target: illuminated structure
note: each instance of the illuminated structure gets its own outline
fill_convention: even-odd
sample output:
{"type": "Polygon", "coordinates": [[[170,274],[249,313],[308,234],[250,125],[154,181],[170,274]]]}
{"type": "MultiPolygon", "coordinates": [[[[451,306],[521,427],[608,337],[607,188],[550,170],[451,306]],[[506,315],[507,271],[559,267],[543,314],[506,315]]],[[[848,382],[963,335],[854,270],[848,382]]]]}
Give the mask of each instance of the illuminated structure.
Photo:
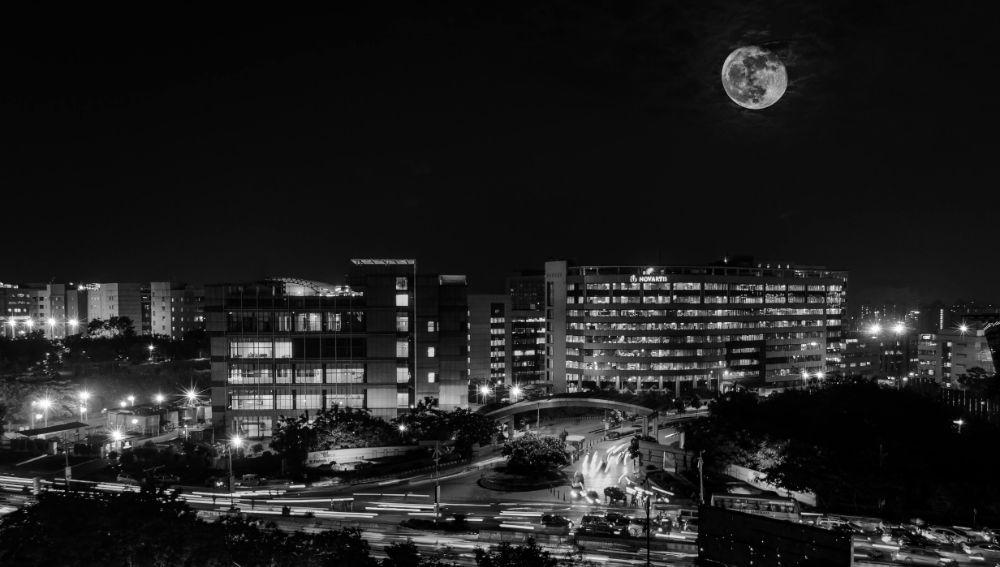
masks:
{"type": "Polygon", "coordinates": [[[347,286],[288,278],[274,278],[256,283],[215,285],[206,287],[206,318],[212,346],[212,403],[227,431],[251,437],[268,437],[278,415],[298,415],[335,406],[367,409],[375,416],[390,419],[425,397],[437,398],[442,409],[467,406],[468,370],[468,316],[466,277],[418,273],[415,261],[390,259],[353,259],[347,286]]]}
{"type": "Polygon", "coordinates": [[[170,337],[174,339],[181,339],[186,332],[204,328],[204,316],[203,311],[204,289],[200,287],[169,282],[154,282],[150,283],[150,334],[170,337]]]}
{"type": "Polygon", "coordinates": [[[636,390],[672,388],[676,393],[695,387],[726,389],[735,385],[765,388],[795,387],[839,369],[843,347],[841,329],[847,289],[847,273],[818,267],[756,264],[747,260],[704,266],[576,266],[560,260],[545,263],[546,378],[555,392],[580,390],[594,387],[636,390]]]}

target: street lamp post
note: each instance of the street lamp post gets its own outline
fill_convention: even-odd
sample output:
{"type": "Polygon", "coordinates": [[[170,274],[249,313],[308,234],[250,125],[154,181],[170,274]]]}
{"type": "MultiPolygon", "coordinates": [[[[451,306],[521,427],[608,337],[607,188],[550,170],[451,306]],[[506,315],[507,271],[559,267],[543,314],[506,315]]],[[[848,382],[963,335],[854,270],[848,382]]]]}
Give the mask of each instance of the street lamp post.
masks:
{"type": "Polygon", "coordinates": [[[76,329],[78,325],[78,320],[76,319],[70,319],[68,322],[72,332],[72,334],[76,335],[76,329]]]}
{"type": "Polygon", "coordinates": [[[239,435],[234,435],[230,440],[228,451],[229,485],[229,489],[231,500],[231,508],[235,508],[234,487],[234,478],[232,460],[232,455],[233,449],[239,448],[242,444],[242,440],[239,435]]]}
{"type": "Polygon", "coordinates": [[[47,323],[49,330],[50,339],[55,339],[54,328],[56,324],[56,320],[55,319],[51,317],[47,319],[47,323]]]}
{"type": "Polygon", "coordinates": [[[45,427],[49,426],[48,425],[48,411],[52,404],[51,400],[47,398],[44,398],[38,402],[39,407],[43,410],[44,422],[45,427]]]}
{"type": "Polygon", "coordinates": [[[514,403],[516,398],[522,394],[522,390],[519,386],[515,385],[511,388],[510,392],[511,396],[511,402],[514,403]]]}
{"type": "Polygon", "coordinates": [[[78,395],[80,402],[80,413],[81,421],[85,421],[85,415],[87,411],[87,402],[90,397],[90,393],[86,391],[81,391],[78,395]]]}
{"type": "Polygon", "coordinates": [[[152,343],[147,346],[149,353],[149,362],[153,363],[153,355],[155,348],[155,344],[154,346],[152,343]]]}

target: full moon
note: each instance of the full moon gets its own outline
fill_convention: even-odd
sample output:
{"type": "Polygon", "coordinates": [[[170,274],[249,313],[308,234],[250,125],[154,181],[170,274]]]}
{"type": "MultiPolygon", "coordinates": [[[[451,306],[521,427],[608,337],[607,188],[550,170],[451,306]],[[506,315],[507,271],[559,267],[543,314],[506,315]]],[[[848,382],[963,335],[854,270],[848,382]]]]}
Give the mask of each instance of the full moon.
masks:
{"type": "Polygon", "coordinates": [[[728,55],[723,65],[721,76],[723,85],[728,96],[737,104],[748,109],[763,109],[772,105],[782,97],[787,87],[787,73],[784,65],[774,53],[757,46],[748,46],[738,48],[728,55]]]}

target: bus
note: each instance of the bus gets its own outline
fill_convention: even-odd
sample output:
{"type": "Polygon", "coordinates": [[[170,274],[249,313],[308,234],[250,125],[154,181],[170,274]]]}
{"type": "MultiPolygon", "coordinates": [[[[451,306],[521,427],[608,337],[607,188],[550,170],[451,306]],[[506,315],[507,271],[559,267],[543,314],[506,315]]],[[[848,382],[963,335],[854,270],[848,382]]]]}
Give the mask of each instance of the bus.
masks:
{"type": "Polygon", "coordinates": [[[713,494],[710,501],[711,505],[731,510],[770,517],[783,520],[799,522],[801,510],[799,503],[794,499],[773,495],[713,494]]]}

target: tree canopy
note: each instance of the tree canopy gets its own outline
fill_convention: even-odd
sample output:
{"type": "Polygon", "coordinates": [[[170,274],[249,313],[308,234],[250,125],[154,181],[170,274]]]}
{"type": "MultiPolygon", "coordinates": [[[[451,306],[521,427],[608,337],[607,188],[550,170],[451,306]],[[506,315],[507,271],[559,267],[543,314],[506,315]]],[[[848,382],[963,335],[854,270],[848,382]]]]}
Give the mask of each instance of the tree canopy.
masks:
{"type": "Polygon", "coordinates": [[[570,463],[569,456],[564,443],[556,438],[527,434],[504,444],[502,451],[502,455],[508,458],[507,469],[513,473],[527,475],[551,475],[570,463]]]}
{"type": "Polygon", "coordinates": [[[423,440],[454,441],[455,450],[462,455],[469,455],[475,443],[484,444],[489,443],[496,432],[496,426],[493,420],[481,414],[462,408],[446,411],[439,408],[435,398],[425,398],[409,412],[397,418],[394,422],[398,431],[400,425],[405,432],[405,439],[418,441],[423,440]]]}
{"type": "Polygon", "coordinates": [[[789,490],[810,490],[816,493],[821,507],[828,510],[876,513],[902,520],[914,516],[970,522],[975,508],[981,521],[1000,518],[1000,493],[992,473],[1000,463],[1000,459],[993,450],[998,429],[988,424],[970,421],[959,431],[955,423],[958,413],[932,396],[923,395],[915,390],[885,388],[869,382],[851,381],[811,390],[790,391],[765,398],[735,392],[711,405],[710,417],[686,423],[687,449],[705,452],[706,466],[720,467],[733,463],[763,471],[770,482],[789,490]]]}
{"type": "MultiPolygon", "coordinates": [[[[128,565],[136,567],[173,567],[180,566],[219,567],[237,565],[245,567],[443,567],[448,564],[441,554],[423,555],[412,542],[396,543],[386,548],[386,558],[380,561],[372,556],[370,547],[359,529],[328,530],[317,533],[289,533],[236,516],[227,516],[215,522],[202,521],[187,504],[166,493],[145,489],[137,493],[42,493],[35,505],[23,508],[0,519],[0,564],[22,567],[88,567],[94,565],[128,565]]],[[[531,541],[523,547],[505,543],[491,550],[476,549],[476,560],[479,567],[551,567],[580,564],[575,558],[557,559],[531,541]]]]}

